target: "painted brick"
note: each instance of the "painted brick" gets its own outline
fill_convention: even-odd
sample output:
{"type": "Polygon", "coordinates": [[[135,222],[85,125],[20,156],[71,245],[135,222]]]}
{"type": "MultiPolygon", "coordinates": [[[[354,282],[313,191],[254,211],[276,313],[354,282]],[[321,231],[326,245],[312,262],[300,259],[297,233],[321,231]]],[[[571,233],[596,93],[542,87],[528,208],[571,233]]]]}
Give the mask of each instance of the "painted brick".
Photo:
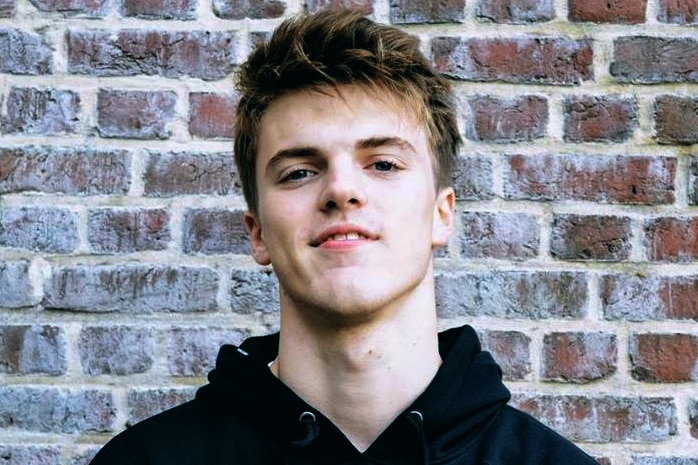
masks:
{"type": "Polygon", "coordinates": [[[78,130],[80,106],[80,98],[77,93],[69,90],[25,88],[13,87],[8,95],[6,102],[7,114],[2,123],[2,129],[3,133],[30,135],[53,135],[74,133],[78,130]]]}
{"type": "Polygon", "coordinates": [[[698,399],[691,399],[688,406],[689,414],[690,433],[693,438],[698,438],[698,399]]]}
{"type": "Polygon", "coordinates": [[[163,411],[184,403],[194,399],[196,388],[178,388],[168,389],[158,388],[160,389],[130,390],[127,395],[128,411],[128,418],[126,426],[131,426],[145,419],[163,411]]]}
{"type": "Polygon", "coordinates": [[[692,381],[698,380],[698,337],[686,334],[636,334],[631,337],[629,344],[629,352],[632,368],[632,375],[634,379],[647,382],[665,382],[672,383],[692,381]]]}
{"type": "Polygon", "coordinates": [[[19,325],[21,326],[0,326],[0,373],[21,374],[37,374],[58,375],[65,374],[67,365],[66,358],[66,342],[64,332],[60,327],[46,325],[40,326],[19,325]]]}
{"type": "Polygon", "coordinates": [[[29,263],[26,261],[0,261],[0,307],[11,308],[16,308],[27,307],[38,303],[33,295],[33,288],[29,274],[29,263]]]}
{"type": "Polygon", "coordinates": [[[18,444],[16,445],[10,445],[0,444],[0,463],[3,465],[61,465],[61,452],[59,446],[38,446],[18,444]]]}
{"type": "Polygon", "coordinates": [[[189,125],[189,131],[192,136],[207,139],[232,139],[234,134],[235,110],[238,98],[235,94],[231,94],[211,93],[205,92],[190,93],[189,104],[190,104],[189,125]]]}
{"type": "Polygon", "coordinates": [[[654,109],[655,130],[657,142],[667,144],[691,144],[698,143],[698,98],[691,98],[678,96],[667,95],[657,97],[654,109]]]}
{"type": "Polygon", "coordinates": [[[660,22],[685,25],[683,24],[694,24],[698,23],[698,0],[659,0],[659,10],[657,18],[660,22]]]}
{"type": "Polygon", "coordinates": [[[668,457],[646,456],[634,456],[632,459],[631,465],[698,465],[698,458],[690,457],[668,457]]]}
{"type": "Polygon", "coordinates": [[[544,380],[553,381],[579,383],[586,383],[611,376],[616,372],[618,355],[617,343],[615,334],[599,332],[558,332],[544,335],[543,344],[543,363],[541,376],[544,380]]]}
{"type": "Polygon", "coordinates": [[[506,271],[494,273],[444,273],[436,276],[437,311],[440,317],[447,318],[465,316],[490,316],[500,318],[521,318],[537,320],[551,318],[576,319],[584,317],[588,297],[587,292],[586,277],[583,273],[563,272],[533,272],[506,271]]]}
{"type": "Polygon", "coordinates": [[[219,254],[226,253],[250,255],[249,237],[243,222],[243,211],[239,210],[219,209],[196,209],[185,212],[183,227],[183,241],[182,250],[186,253],[219,254]]]}
{"type": "Polygon", "coordinates": [[[144,188],[145,195],[151,197],[166,197],[178,195],[225,195],[241,193],[241,189],[236,181],[235,171],[232,152],[218,153],[149,153],[145,161],[144,188]]]}
{"type": "Polygon", "coordinates": [[[373,2],[370,0],[306,0],[305,4],[307,12],[311,14],[326,9],[350,9],[359,11],[367,15],[373,14],[373,2]]]}
{"type": "Polygon", "coordinates": [[[174,118],[174,108],[177,98],[175,93],[171,91],[125,91],[106,89],[101,89],[98,94],[97,110],[98,114],[98,125],[97,129],[101,137],[114,138],[149,139],[168,139],[171,133],[167,126],[174,118]]]}
{"type": "Polygon", "coordinates": [[[228,344],[239,345],[247,334],[244,330],[236,328],[208,327],[175,327],[168,330],[166,336],[167,363],[169,374],[173,376],[202,376],[208,373],[215,366],[216,356],[221,345],[228,344]]]}
{"type": "Polygon", "coordinates": [[[479,0],[476,9],[476,17],[481,20],[485,20],[497,23],[520,24],[550,21],[555,18],[555,12],[553,0],[479,0]]]}
{"type": "Polygon", "coordinates": [[[0,387],[0,427],[5,428],[12,426],[20,430],[47,433],[91,433],[112,431],[112,425],[115,419],[115,408],[111,394],[107,391],[93,389],[71,390],[65,390],[51,387],[23,387],[15,385],[0,387]]]}
{"type": "Polygon", "coordinates": [[[89,375],[128,375],[146,372],[150,370],[153,364],[155,355],[155,338],[153,330],[146,328],[142,328],[119,326],[84,327],[80,334],[78,345],[83,372],[89,375]]]}
{"type": "Polygon", "coordinates": [[[610,67],[610,74],[620,82],[631,83],[661,83],[684,82],[698,82],[698,40],[690,38],[673,38],[637,36],[633,37],[620,37],[614,40],[613,60],[610,67]]]}
{"type": "Polygon", "coordinates": [[[558,214],[554,216],[551,238],[551,254],[555,259],[570,260],[617,261],[628,259],[631,249],[632,234],[630,218],[613,216],[591,215],[558,214]]]}
{"type": "Polygon", "coordinates": [[[390,22],[394,24],[412,24],[435,23],[455,23],[462,22],[465,16],[465,0],[390,0],[390,22]]]}
{"type": "Polygon", "coordinates": [[[478,333],[484,350],[489,351],[502,369],[504,378],[508,380],[524,380],[531,372],[530,349],[531,341],[529,337],[521,332],[513,331],[498,331],[492,330],[478,333]]]}
{"type": "Polygon", "coordinates": [[[285,2],[277,0],[213,0],[213,6],[214,14],[219,17],[225,19],[233,19],[238,20],[247,18],[254,19],[277,18],[283,15],[286,8],[285,2]]]}
{"type": "Polygon", "coordinates": [[[578,22],[612,23],[617,24],[637,24],[645,22],[646,18],[647,0],[569,0],[569,20],[578,22]]]}
{"type": "Polygon", "coordinates": [[[148,250],[165,250],[171,238],[169,223],[170,219],[168,211],[163,209],[98,209],[89,212],[88,221],[88,241],[93,251],[100,253],[124,253],[148,250]]]}
{"type": "MultiPolygon", "coordinates": [[[[485,200],[494,198],[495,195],[493,185],[492,162],[490,158],[484,157],[469,156],[457,158],[453,172],[453,180],[452,185],[455,191],[457,200],[485,200]]],[[[698,166],[698,160],[695,165],[698,166]]]]}
{"type": "Polygon", "coordinates": [[[76,195],[104,195],[125,194],[128,190],[130,183],[129,171],[131,160],[128,152],[121,150],[100,150],[73,148],[27,146],[19,148],[0,148],[0,194],[33,191],[45,193],[60,193],[76,195]]]}
{"type": "Polygon", "coordinates": [[[511,142],[528,141],[544,137],[546,134],[548,122],[548,100],[543,96],[527,95],[508,99],[504,99],[490,96],[478,96],[467,99],[471,114],[466,129],[466,136],[471,140],[493,142],[511,142]]]}
{"type": "Polygon", "coordinates": [[[593,67],[593,53],[591,42],[587,40],[574,40],[560,37],[476,38],[436,37],[432,40],[432,59],[435,69],[451,78],[472,81],[497,81],[513,83],[531,83],[561,85],[577,84],[594,78],[593,67]]]}
{"type": "Polygon", "coordinates": [[[609,396],[596,398],[579,396],[559,396],[545,395],[539,396],[515,395],[512,402],[516,406],[538,418],[544,423],[568,438],[578,441],[601,442],[659,442],[668,440],[677,434],[677,412],[673,399],[657,397],[626,398],[609,396]]]}
{"type": "Polygon", "coordinates": [[[677,160],[672,157],[646,157],[599,155],[578,156],[570,155],[555,156],[554,155],[510,155],[504,164],[504,193],[506,198],[522,200],[577,200],[608,203],[631,204],[671,204],[675,198],[674,182],[677,168],[677,160]]]}
{"type": "Polygon", "coordinates": [[[51,253],[66,253],[74,251],[77,247],[79,241],[77,229],[78,225],[78,215],[68,210],[49,207],[11,207],[0,210],[0,246],[51,253]]]}
{"type": "Polygon", "coordinates": [[[4,73],[16,75],[41,75],[52,74],[54,66],[51,47],[47,40],[41,36],[14,29],[0,28],[0,48],[3,52],[3,60],[0,60],[0,73],[4,73]]]}
{"type": "Polygon", "coordinates": [[[698,217],[660,217],[646,220],[644,224],[645,239],[644,243],[647,253],[648,259],[652,261],[675,262],[689,262],[698,260],[698,217]]]}
{"type": "Polygon", "coordinates": [[[636,100],[631,98],[608,96],[599,96],[585,95],[568,97],[564,102],[564,139],[568,142],[624,142],[631,138],[637,126],[637,115],[638,109],[636,100]]]}
{"type": "Polygon", "coordinates": [[[111,312],[128,313],[213,311],[217,309],[216,296],[218,289],[218,275],[213,269],[201,267],[187,267],[130,264],[124,265],[76,266],[55,267],[45,285],[44,308],[83,312],[111,312]]]}
{"type": "Polygon", "coordinates": [[[276,277],[271,270],[263,269],[258,271],[238,270],[233,270],[231,277],[230,302],[230,306],[233,312],[241,314],[251,314],[255,313],[270,314],[278,313],[279,309],[279,293],[278,282],[276,277]]]}
{"type": "Polygon", "coordinates": [[[45,12],[54,12],[72,15],[77,15],[89,17],[103,17],[107,15],[107,0],[30,0],[33,5],[39,10],[45,12]]]}
{"type": "Polygon", "coordinates": [[[466,258],[491,258],[517,260],[533,258],[537,256],[540,239],[537,219],[533,216],[521,213],[483,212],[466,212],[461,213],[460,246],[461,255],[466,258]]]}
{"type": "Polygon", "coordinates": [[[118,76],[157,75],[169,78],[188,76],[205,80],[219,80],[229,75],[236,65],[238,41],[237,33],[229,31],[164,31],[124,30],[116,32],[98,31],[78,31],[72,30],[67,33],[68,69],[70,73],[98,76],[118,76]]]}
{"type": "Polygon", "coordinates": [[[191,20],[196,19],[197,0],[122,0],[120,4],[120,12],[122,16],[129,17],[134,17],[143,19],[182,20],[191,20]]]}
{"type": "Polygon", "coordinates": [[[0,0],[0,18],[10,18],[14,16],[15,12],[15,0],[0,0]]]}

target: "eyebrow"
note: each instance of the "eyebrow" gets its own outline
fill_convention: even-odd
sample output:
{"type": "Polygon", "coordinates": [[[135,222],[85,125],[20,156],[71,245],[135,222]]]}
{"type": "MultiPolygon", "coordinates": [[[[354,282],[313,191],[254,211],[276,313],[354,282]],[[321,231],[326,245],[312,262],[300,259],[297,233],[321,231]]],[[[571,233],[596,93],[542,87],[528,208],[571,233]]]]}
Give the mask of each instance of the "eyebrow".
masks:
{"type": "Polygon", "coordinates": [[[373,137],[360,140],[355,144],[355,149],[368,149],[384,147],[394,147],[413,152],[413,153],[417,153],[417,151],[413,145],[403,138],[397,137],[373,137]]]}

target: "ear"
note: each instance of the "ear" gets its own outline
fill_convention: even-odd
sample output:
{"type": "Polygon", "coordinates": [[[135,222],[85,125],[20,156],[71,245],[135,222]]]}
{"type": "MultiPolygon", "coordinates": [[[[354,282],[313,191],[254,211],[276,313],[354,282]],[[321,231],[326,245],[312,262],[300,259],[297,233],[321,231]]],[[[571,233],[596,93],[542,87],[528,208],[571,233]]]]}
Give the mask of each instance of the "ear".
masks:
{"type": "Polygon", "coordinates": [[[455,207],[455,193],[452,187],[448,187],[441,190],[438,194],[435,201],[432,230],[432,248],[435,249],[446,245],[454,229],[455,207]]]}
{"type": "Polygon", "coordinates": [[[248,210],[244,214],[243,220],[246,230],[250,237],[251,248],[253,257],[256,262],[261,265],[267,265],[271,264],[271,261],[269,253],[263,238],[262,229],[258,216],[248,210]]]}

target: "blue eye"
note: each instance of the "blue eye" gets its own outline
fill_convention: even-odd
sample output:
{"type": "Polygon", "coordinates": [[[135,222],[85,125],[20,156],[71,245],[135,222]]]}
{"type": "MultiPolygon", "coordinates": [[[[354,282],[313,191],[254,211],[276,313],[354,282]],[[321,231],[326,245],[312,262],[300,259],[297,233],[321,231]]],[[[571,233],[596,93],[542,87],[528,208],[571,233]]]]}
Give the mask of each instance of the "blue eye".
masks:
{"type": "Polygon", "coordinates": [[[376,170],[379,171],[390,171],[394,169],[395,168],[395,164],[391,162],[387,161],[379,161],[374,164],[376,170]]]}
{"type": "Polygon", "coordinates": [[[293,182],[296,181],[300,181],[306,178],[310,177],[314,174],[311,170],[305,169],[298,169],[289,173],[283,177],[282,182],[289,181],[293,182]]]}

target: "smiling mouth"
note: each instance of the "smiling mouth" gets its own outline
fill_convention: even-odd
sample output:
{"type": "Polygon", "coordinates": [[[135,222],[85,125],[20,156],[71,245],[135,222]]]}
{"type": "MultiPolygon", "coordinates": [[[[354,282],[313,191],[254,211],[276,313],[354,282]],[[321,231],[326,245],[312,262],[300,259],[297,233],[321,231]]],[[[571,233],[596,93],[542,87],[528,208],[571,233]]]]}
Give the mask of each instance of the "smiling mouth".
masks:
{"type": "Polygon", "coordinates": [[[336,234],[329,237],[322,242],[335,241],[340,241],[338,242],[347,241],[365,240],[369,238],[357,232],[351,232],[346,234],[336,234]]]}

